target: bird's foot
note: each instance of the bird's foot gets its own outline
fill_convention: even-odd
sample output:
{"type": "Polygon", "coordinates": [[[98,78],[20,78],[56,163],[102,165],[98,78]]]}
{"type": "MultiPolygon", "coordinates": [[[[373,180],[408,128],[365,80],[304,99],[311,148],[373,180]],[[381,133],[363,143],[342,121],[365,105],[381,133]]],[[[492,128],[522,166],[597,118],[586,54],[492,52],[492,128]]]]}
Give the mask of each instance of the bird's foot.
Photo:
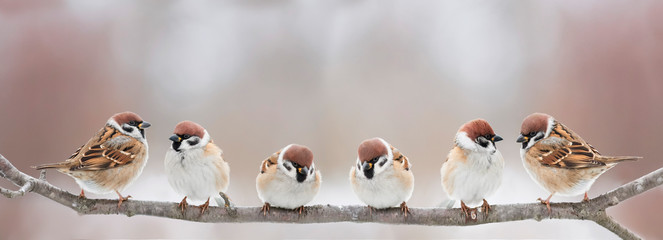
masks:
{"type": "Polygon", "coordinates": [[[265,217],[266,215],[270,210],[270,204],[268,203],[264,203],[264,204],[261,209],[261,213],[262,212],[265,217]]]}
{"type": "Polygon", "coordinates": [[[401,210],[401,211],[407,219],[409,213],[410,215],[411,213],[408,206],[407,206],[405,201],[403,202],[402,202],[400,206],[401,210]]]}
{"type": "Polygon", "coordinates": [[[188,205],[187,200],[186,202],[187,197],[186,195],[178,205],[178,208],[180,208],[182,213],[184,214],[184,211],[187,209],[188,205]]]}

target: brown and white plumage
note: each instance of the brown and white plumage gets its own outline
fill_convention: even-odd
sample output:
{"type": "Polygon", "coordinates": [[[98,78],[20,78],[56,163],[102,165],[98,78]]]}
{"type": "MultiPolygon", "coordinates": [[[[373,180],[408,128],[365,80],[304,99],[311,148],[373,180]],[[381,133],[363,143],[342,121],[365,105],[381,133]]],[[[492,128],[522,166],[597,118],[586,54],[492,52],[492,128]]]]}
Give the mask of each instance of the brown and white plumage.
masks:
{"type": "Polygon", "coordinates": [[[148,155],[148,146],[146,141],[144,129],[151,126],[136,114],[131,112],[122,112],[114,115],[107,121],[106,125],[64,162],[37,166],[36,170],[53,168],[72,177],[82,189],[80,196],[84,197],[84,191],[103,194],[115,191],[120,198],[120,203],[127,199],[118,193],[131,184],[141,173],[147,161],[148,155]]]}
{"type": "Polygon", "coordinates": [[[317,194],[319,190],[321,182],[321,173],[315,169],[312,151],[306,146],[295,144],[290,144],[272,155],[261,163],[260,171],[256,179],[256,187],[259,198],[264,202],[263,213],[266,214],[271,206],[288,209],[297,209],[301,215],[305,205],[311,201],[317,194]]]}
{"type": "Polygon", "coordinates": [[[356,165],[351,168],[350,173],[350,181],[353,189],[359,199],[370,207],[379,209],[400,206],[406,216],[409,211],[406,204],[412,194],[414,186],[414,177],[411,170],[411,165],[407,157],[403,155],[400,151],[389,144],[381,138],[374,138],[365,140],[359,145],[356,165]]]}
{"type": "Polygon", "coordinates": [[[187,205],[187,198],[198,201],[207,201],[200,206],[202,214],[208,207],[210,197],[216,197],[227,190],[229,185],[229,173],[230,169],[228,164],[222,157],[222,150],[214,143],[209,134],[201,125],[191,121],[184,121],[177,124],[172,135],[169,139],[172,141],[171,148],[167,151],[165,159],[165,171],[170,185],[176,192],[184,196],[179,205],[183,212],[187,205]]]}
{"type": "Polygon", "coordinates": [[[517,142],[522,144],[521,151],[521,156],[524,165],[532,179],[552,194],[545,200],[541,200],[549,207],[550,198],[555,194],[566,196],[573,196],[585,193],[584,201],[588,200],[587,192],[593,183],[599,176],[619,162],[627,160],[636,160],[641,157],[627,156],[604,156],[574,132],[551,116],[543,113],[534,113],[525,118],[521,127],[520,135],[517,142]]]}
{"type": "Polygon", "coordinates": [[[504,165],[504,160],[495,143],[503,139],[496,135],[491,126],[484,119],[477,119],[468,122],[461,126],[456,135],[454,146],[447,156],[447,160],[443,164],[441,168],[441,178],[444,191],[451,200],[460,200],[462,209],[466,216],[470,216],[470,209],[481,205],[484,212],[491,208],[485,198],[491,195],[498,189],[501,184],[504,165]]]}

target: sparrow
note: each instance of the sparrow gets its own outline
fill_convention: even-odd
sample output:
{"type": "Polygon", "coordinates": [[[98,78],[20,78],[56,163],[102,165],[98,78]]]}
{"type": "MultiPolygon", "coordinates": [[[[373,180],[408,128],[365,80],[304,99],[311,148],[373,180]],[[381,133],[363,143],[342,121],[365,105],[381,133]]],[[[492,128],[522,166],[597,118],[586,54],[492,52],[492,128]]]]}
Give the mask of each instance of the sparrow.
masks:
{"type": "Polygon", "coordinates": [[[304,205],[308,203],[315,197],[319,190],[321,183],[321,177],[320,172],[316,170],[313,160],[313,153],[308,147],[296,144],[290,144],[278,151],[262,162],[259,173],[256,179],[256,187],[259,197],[264,204],[261,210],[265,216],[271,206],[288,209],[294,209],[301,214],[304,209],[304,205]]]}
{"type": "Polygon", "coordinates": [[[525,168],[532,179],[539,185],[551,193],[547,200],[537,199],[546,205],[550,214],[550,199],[555,194],[565,196],[576,196],[584,193],[584,201],[589,201],[587,192],[596,179],[607,170],[613,167],[619,162],[629,160],[636,160],[642,158],[633,156],[603,156],[598,151],[570,129],[549,115],[541,113],[535,113],[528,116],[523,120],[519,136],[516,142],[521,143],[520,154],[525,168]]]}
{"type": "Polygon", "coordinates": [[[222,157],[222,150],[214,143],[206,129],[194,122],[190,121],[182,121],[175,126],[174,133],[169,139],[172,141],[171,148],[167,150],[165,158],[165,170],[170,186],[179,194],[184,195],[184,197],[178,206],[183,213],[187,206],[187,197],[197,201],[206,201],[205,203],[197,207],[201,208],[201,215],[209,206],[209,201],[210,197],[217,196],[227,190],[229,185],[229,173],[230,169],[228,164],[222,157]]]}
{"type": "Polygon", "coordinates": [[[82,189],[79,198],[85,198],[85,191],[100,194],[114,192],[119,196],[118,207],[131,196],[124,197],[119,193],[134,181],[142,172],[148,158],[148,146],[144,130],[152,125],[133,112],[122,112],[114,115],[106,122],[105,126],[96,133],[86,144],[82,146],[64,162],[35,166],[37,170],[53,168],[73,178],[82,189]]]}
{"type": "MultiPolygon", "coordinates": [[[[441,181],[443,188],[449,199],[456,200],[460,200],[461,206],[461,210],[465,213],[466,217],[470,216],[471,208],[476,209],[480,204],[482,212],[486,212],[491,208],[485,198],[492,195],[498,188],[501,184],[504,166],[504,160],[495,143],[504,139],[495,134],[488,122],[482,119],[476,119],[463,124],[456,134],[454,144],[441,168],[441,181]]],[[[475,212],[472,218],[475,219],[475,212]]]]}
{"type": "Polygon", "coordinates": [[[414,178],[408,158],[402,154],[395,148],[381,138],[376,138],[378,137],[365,140],[358,146],[358,155],[355,166],[350,169],[350,182],[355,193],[361,201],[368,205],[370,212],[374,209],[381,209],[393,207],[400,205],[402,213],[407,217],[409,210],[406,203],[412,195],[414,184],[414,178]]]}

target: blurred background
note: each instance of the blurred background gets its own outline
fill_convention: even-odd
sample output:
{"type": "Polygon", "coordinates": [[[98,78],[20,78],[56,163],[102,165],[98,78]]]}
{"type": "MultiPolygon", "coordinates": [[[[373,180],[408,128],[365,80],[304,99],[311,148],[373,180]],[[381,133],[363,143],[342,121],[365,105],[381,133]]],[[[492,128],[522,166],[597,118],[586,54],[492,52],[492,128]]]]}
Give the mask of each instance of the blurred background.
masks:
{"type": "MultiPolygon", "coordinates": [[[[171,189],[164,174],[163,160],[175,123],[190,119],[206,127],[231,166],[231,183],[228,193],[239,206],[260,206],[254,183],[261,161],[290,142],[310,146],[323,177],[322,189],[311,204],[360,205],[348,182],[348,171],[356,159],[356,148],[362,140],[380,135],[410,158],[417,182],[409,207],[434,207],[443,200],[439,169],[452,146],[454,133],[465,121],[484,117],[505,140],[497,144],[507,161],[502,187],[488,201],[493,204],[532,202],[549,194],[532,182],[523,168],[515,141],[523,118],[533,112],[547,112],[577,132],[605,155],[643,155],[642,161],[621,163],[598,179],[588,194],[593,198],[663,166],[657,153],[663,133],[663,4],[659,1],[333,1],[193,1],[1,1],[0,6],[0,152],[21,170],[36,177],[32,165],[64,160],[99,129],[112,114],[130,109],[154,125],[147,130],[150,159],[140,179],[123,192],[137,199],[177,202],[182,198],[171,189]]],[[[36,194],[14,199],[0,198],[0,231],[3,239],[102,238],[508,238],[617,238],[614,234],[590,221],[553,220],[516,222],[467,227],[429,227],[347,223],[300,225],[286,224],[208,224],[141,216],[79,216],[73,211],[36,194]]],[[[607,212],[619,222],[646,239],[663,236],[661,203],[663,188],[659,187],[610,208],[607,212]]],[[[48,173],[48,181],[77,195],[80,190],[72,179],[54,171],[48,173]]],[[[580,201],[582,196],[567,198],[554,196],[552,201],[580,201]]],[[[115,194],[87,196],[94,198],[116,198],[115,194]]],[[[2,178],[0,186],[17,189],[2,178]]]]}

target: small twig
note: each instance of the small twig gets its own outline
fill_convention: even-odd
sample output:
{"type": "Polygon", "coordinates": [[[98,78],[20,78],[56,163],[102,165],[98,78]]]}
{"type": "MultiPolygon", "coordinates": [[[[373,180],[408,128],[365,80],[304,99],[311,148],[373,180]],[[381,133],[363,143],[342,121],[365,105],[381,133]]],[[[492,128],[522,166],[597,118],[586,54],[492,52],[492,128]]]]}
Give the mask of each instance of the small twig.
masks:
{"type": "Polygon", "coordinates": [[[615,221],[609,216],[607,214],[603,209],[592,219],[593,221],[614,233],[623,239],[641,239],[641,238],[624,227],[615,221]]]}
{"type": "Polygon", "coordinates": [[[19,190],[15,191],[14,191],[0,187],[0,194],[1,194],[8,198],[13,198],[23,196],[26,192],[30,192],[32,190],[33,186],[33,182],[29,181],[27,181],[19,190]]]}

